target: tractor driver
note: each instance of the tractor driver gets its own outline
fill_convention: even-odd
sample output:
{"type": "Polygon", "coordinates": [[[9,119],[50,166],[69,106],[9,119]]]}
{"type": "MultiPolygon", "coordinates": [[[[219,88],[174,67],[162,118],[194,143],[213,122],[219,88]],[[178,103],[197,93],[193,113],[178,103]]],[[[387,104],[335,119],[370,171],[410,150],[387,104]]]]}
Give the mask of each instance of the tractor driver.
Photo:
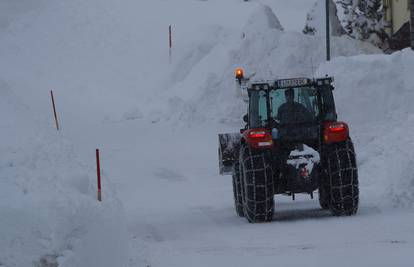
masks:
{"type": "Polygon", "coordinates": [[[290,123],[307,122],[311,121],[313,116],[306,107],[299,103],[294,101],[294,89],[290,88],[285,91],[285,95],[286,103],[282,104],[278,109],[278,111],[276,119],[282,124],[290,123]]]}

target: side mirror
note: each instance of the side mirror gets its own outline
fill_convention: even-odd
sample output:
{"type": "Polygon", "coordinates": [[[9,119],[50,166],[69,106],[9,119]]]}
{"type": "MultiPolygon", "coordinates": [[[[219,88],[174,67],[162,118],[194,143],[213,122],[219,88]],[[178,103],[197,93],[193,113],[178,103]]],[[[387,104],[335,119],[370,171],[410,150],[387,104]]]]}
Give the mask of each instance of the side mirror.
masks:
{"type": "Polygon", "coordinates": [[[246,123],[248,123],[248,114],[245,114],[243,117],[243,121],[246,123]]]}

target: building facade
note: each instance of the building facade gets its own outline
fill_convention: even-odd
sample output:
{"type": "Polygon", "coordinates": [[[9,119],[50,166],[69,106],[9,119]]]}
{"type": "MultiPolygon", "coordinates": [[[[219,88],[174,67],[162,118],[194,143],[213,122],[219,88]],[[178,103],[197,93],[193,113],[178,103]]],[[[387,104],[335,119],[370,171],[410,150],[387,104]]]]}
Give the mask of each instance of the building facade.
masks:
{"type": "Polygon", "coordinates": [[[385,13],[385,18],[387,26],[386,30],[388,34],[391,38],[389,44],[391,50],[397,50],[412,46],[414,49],[414,29],[412,21],[414,21],[413,17],[414,15],[414,0],[383,0],[383,4],[385,13]]]}
{"type": "Polygon", "coordinates": [[[410,8],[411,14],[411,21],[410,19],[411,23],[411,47],[413,51],[414,49],[414,0],[411,0],[410,8]]]}

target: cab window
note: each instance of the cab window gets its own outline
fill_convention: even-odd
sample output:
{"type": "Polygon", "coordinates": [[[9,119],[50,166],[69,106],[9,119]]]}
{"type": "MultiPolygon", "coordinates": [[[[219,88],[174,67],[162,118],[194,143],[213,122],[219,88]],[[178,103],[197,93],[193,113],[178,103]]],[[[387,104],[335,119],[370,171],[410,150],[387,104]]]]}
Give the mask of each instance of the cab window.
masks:
{"type": "Polygon", "coordinates": [[[267,101],[266,97],[267,93],[264,91],[252,91],[251,93],[249,107],[249,124],[251,128],[256,128],[265,126],[267,122],[267,101]]]}

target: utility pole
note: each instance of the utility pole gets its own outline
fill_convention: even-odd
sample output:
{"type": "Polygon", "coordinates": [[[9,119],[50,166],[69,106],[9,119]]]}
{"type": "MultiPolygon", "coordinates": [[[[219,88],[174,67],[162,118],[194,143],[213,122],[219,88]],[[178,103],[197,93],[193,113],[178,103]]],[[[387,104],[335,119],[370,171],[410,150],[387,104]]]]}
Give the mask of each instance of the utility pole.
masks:
{"type": "Polygon", "coordinates": [[[326,45],[327,57],[327,61],[330,61],[331,57],[330,52],[330,1],[332,0],[326,0],[326,45]]]}

